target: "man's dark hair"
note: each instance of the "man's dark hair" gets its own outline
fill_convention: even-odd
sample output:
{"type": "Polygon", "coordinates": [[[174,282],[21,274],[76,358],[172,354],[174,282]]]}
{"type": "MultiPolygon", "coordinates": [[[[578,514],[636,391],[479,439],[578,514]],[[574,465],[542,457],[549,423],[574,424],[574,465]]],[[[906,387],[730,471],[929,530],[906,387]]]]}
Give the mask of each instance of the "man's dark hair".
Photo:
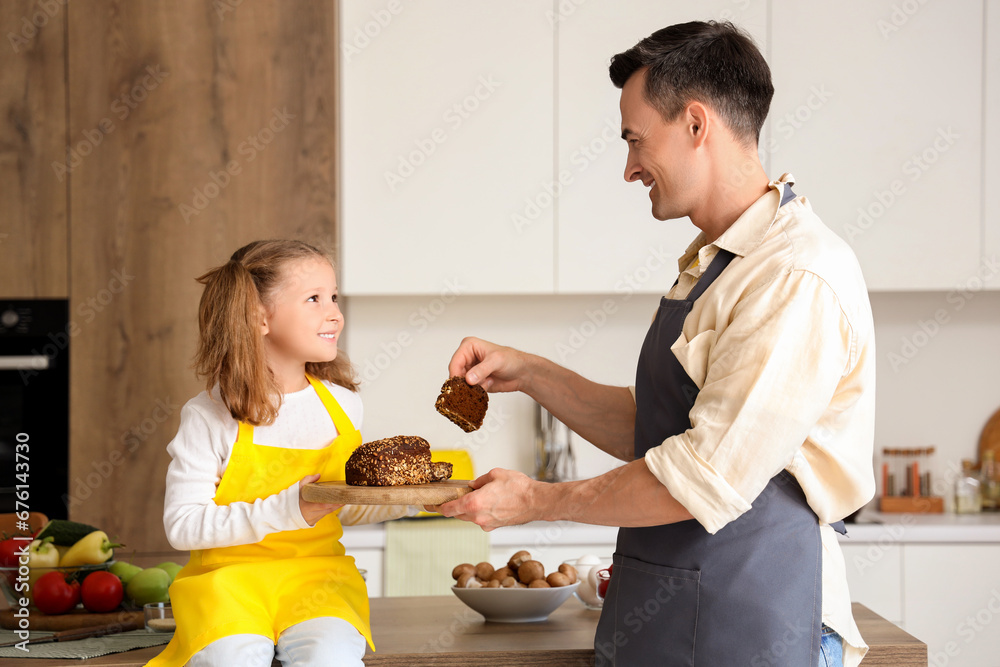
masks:
{"type": "Polygon", "coordinates": [[[674,121],[688,103],[695,100],[708,104],[718,113],[738,140],[755,147],[774,92],[768,65],[750,37],[731,23],[710,21],[678,24],[657,31],[631,48],[612,57],[609,76],[616,87],[621,88],[636,71],[647,68],[644,96],[666,121],[674,121]]]}

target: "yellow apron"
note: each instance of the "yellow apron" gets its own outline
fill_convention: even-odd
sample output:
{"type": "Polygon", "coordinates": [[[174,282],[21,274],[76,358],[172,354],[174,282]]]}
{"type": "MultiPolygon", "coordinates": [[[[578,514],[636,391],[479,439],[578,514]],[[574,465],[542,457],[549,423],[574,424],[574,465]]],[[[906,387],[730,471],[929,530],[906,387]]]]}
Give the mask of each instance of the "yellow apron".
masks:
{"type": "MultiPolygon", "coordinates": [[[[335,513],[330,513],[311,528],[271,533],[258,543],[192,551],[188,564],[179,572],[169,590],[177,627],[174,637],[161,654],[146,664],[156,667],[182,666],[197,652],[217,639],[236,634],[259,634],[276,641],[283,630],[304,620],[327,616],[342,618],[358,629],[372,647],[367,588],[351,557],[339,542],[344,531],[335,513]]],[[[230,459],[218,486],[214,502],[221,506],[236,502],[251,502],[280,492],[307,475],[319,472],[321,481],[343,480],[346,460],[361,441],[361,435],[324,385],[313,377],[306,376],[330,414],[339,436],[323,449],[305,450],[253,444],[253,427],[241,421],[230,459]]]]}

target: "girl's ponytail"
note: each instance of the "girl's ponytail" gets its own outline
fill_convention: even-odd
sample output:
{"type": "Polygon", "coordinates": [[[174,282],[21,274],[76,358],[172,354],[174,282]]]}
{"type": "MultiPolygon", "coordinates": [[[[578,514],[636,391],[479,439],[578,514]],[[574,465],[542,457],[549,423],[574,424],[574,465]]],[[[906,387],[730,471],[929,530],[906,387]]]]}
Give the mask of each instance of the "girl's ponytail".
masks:
{"type": "Polygon", "coordinates": [[[261,331],[264,306],[258,286],[251,273],[238,258],[239,250],[227,263],[211,270],[197,279],[205,286],[199,307],[199,345],[195,360],[195,369],[199,376],[205,378],[208,390],[218,383],[222,399],[235,419],[255,425],[273,423],[280,403],[280,389],[266,362],[261,331]]]}

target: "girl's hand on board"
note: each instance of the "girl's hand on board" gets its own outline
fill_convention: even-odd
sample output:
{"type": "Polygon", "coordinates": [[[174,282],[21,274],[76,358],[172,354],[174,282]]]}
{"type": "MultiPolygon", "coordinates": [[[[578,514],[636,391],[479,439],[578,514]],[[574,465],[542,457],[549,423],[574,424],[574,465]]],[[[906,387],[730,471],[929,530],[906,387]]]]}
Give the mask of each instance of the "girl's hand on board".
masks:
{"type": "Polygon", "coordinates": [[[302,487],[308,484],[318,481],[320,477],[319,473],[304,477],[299,484],[299,505],[300,511],[303,517],[310,526],[314,526],[320,519],[344,506],[340,504],[317,503],[305,501],[302,496],[302,487]]]}

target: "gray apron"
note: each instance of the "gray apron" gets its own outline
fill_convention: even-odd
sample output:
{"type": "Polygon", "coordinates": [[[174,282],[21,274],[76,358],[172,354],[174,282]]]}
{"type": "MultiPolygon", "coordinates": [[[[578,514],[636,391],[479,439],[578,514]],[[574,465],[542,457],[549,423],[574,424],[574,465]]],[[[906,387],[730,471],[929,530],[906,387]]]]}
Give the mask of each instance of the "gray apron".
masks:
{"type": "MultiPolygon", "coordinates": [[[[748,511],[711,536],[695,519],[652,527],[620,528],[611,577],[595,638],[596,665],[677,667],[684,666],[722,667],[776,665],[807,667],[818,663],[821,619],[821,546],[818,520],[794,478],[784,470],[770,481],[748,511]]],[[[643,457],[647,450],[691,428],[689,413],[699,392],[670,349],[681,333],[684,321],[694,304],[735,256],[721,248],[686,300],[663,299],[642,347],[636,377],[635,458],[643,457]]],[[[786,183],[781,205],[795,197],[786,183]]]]}

